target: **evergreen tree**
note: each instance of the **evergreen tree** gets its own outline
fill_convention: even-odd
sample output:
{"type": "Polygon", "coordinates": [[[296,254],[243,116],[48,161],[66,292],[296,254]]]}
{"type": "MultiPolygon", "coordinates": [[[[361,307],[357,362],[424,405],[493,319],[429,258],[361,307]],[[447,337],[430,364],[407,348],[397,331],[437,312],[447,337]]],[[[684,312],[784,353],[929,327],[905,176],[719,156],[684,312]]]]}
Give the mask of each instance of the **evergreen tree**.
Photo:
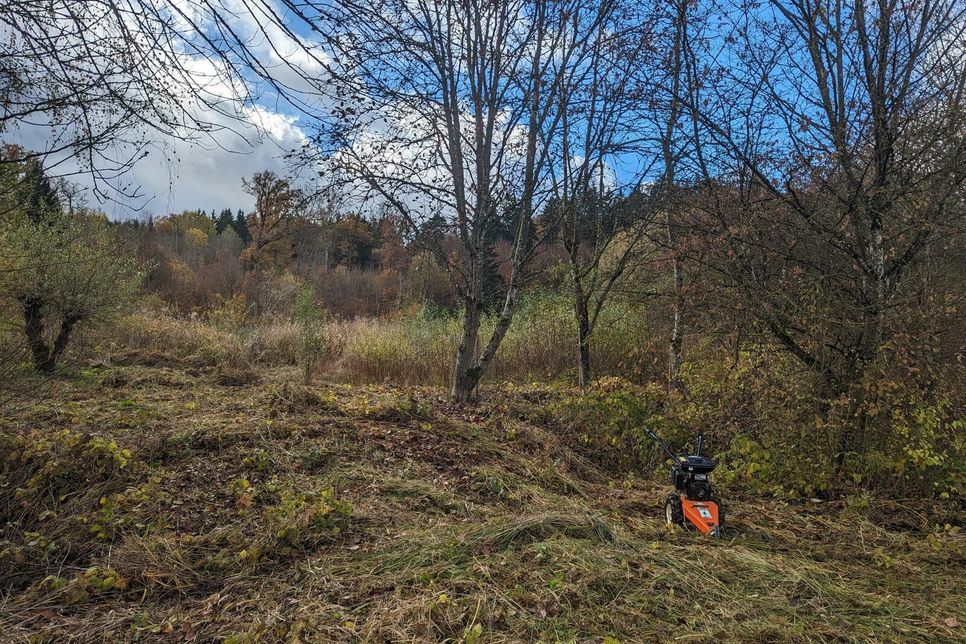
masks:
{"type": "Polygon", "coordinates": [[[221,211],[216,221],[216,233],[220,235],[226,228],[230,227],[234,228],[234,218],[231,210],[226,208],[221,211]]]}
{"type": "Polygon", "coordinates": [[[233,225],[235,231],[246,246],[251,243],[252,238],[248,228],[247,219],[242,210],[238,210],[233,225]]]}
{"type": "Polygon", "coordinates": [[[46,213],[61,211],[61,203],[51,182],[44,170],[42,162],[32,157],[25,164],[25,171],[23,181],[23,185],[27,193],[25,208],[26,213],[33,223],[39,223],[46,213]]]}
{"type": "Polygon", "coordinates": [[[482,293],[483,297],[483,309],[490,311],[496,311],[502,303],[506,290],[506,282],[500,272],[498,259],[494,241],[483,249],[486,255],[484,268],[482,293]]]}
{"type": "Polygon", "coordinates": [[[45,172],[42,161],[37,158],[22,160],[26,153],[17,145],[5,145],[0,152],[0,157],[3,167],[15,169],[5,173],[0,190],[0,196],[25,214],[32,223],[39,223],[47,214],[62,211],[62,205],[52,182],[45,172]]]}

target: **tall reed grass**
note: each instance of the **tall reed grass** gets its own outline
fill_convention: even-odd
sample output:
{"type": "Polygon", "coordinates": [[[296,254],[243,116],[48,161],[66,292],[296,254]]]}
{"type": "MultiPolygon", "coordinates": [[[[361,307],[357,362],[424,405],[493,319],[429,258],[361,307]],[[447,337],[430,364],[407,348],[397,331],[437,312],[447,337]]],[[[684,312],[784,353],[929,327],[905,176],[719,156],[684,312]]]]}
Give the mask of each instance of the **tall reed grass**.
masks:
{"type": "MultiPolygon", "coordinates": [[[[118,322],[102,340],[109,345],[113,355],[133,360],[161,361],[168,360],[199,366],[295,364],[298,327],[287,318],[249,318],[228,304],[204,317],[178,317],[156,307],[146,308],[118,322]]],[[[447,386],[450,382],[452,365],[462,326],[459,315],[419,312],[388,318],[362,318],[325,321],[320,330],[332,350],[319,364],[324,377],[351,383],[387,383],[447,386]]],[[[550,293],[531,297],[521,305],[484,381],[572,381],[576,379],[576,333],[568,299],[550,293]]],[[[654,359],[645,319],[639,311],[614,308],[603,315],[592,344],[595,372],[600,375],[620,375],[634,379],[644,379],[654,359]]],[[[482,322],[481,343],[487,340],[495,322],[491,315],[482,322]]]]}

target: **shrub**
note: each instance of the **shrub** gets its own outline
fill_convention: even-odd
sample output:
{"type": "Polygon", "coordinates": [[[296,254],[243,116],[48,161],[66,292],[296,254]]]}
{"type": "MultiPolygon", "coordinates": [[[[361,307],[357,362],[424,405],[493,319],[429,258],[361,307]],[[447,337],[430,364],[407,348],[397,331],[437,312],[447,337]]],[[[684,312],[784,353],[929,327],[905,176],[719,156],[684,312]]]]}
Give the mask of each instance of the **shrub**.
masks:
{"type": "Polygon", "coordinates": [[[0,275],[0,296],[17,303],[22,312],[24,323],[22,327],[36,370],[49,373],[56,367],[72,336],[79,326],[103,321],[112,317],[130,300],[141,284],[144,275],[137,261],[126,252],[122,240],[103,215],[89,214],[66,216],[59,212],[50,212],[35,221],[23,214],[7,214],[0,222],[0,256],[6,260],[0,275]]]}
{"type": "Polygon", "coordinates": [[[857,486],[876,488],[898,494],[962,494],[964,487],[964,451],[963,426],[949,393],[932,386],[923,389],[910,378],[897,378],[895,374],[871,370],[869,377],[846,394],[829,399],[817,394],[821,391],[812,374],[802,372],[787,354],[770,354],[761,347],[740,353],[739,361],[709,354],[685,363],[680,371],[687,395],[672,396],[663,410],[669,425],[681,431],[688,427],[705,429],[708,446],[720,456],[719,481],[736,483],[747,491],[789,497],[827,496],[857,486]],[[843,436],[863,436],[863,443],[843,450],[843,436]]]}
{"type": "Polygon", "coordinates": [[[557,422],[562,423],[565,430],[579,450],[586,452],[598,463],[612,469],[625,470],[651,469],[663,459],[657,456],[656,448],[646,434],[643,428],[648,427],[660,433],[667,426],[659,412],[663,403],[663,392],[655,387],[639,387],[617,377],[608,377],[595,380],[591,386],[563,398],[552,405],[551,412],[557,422]]]}
{"type": "Polygon", "coordinates": [[[324,335],[323,316],[316,302],[314,288],[307,286],[302,289],[297,298],[294,315],[298,330],[296,349],[297,357],[303,372],[303,384],[307,387],[311,382],[317,360],[323,355],[327,347],[327,343],[324,335]]]}
{"type": "Polygon", "coordinates": [[[715,477],[721,483],[736,483],[748,491],[783,496],[815,496],[827,493],[834,477],[834,438],[826,432],[818,421],[821,403],[814,396],[814,384],[785,353],[771,354],[759,347],[739,354],[739,360],[707,351],[702,358],[684,362],[679,373],[687,394],[672,396],[665,410],[668,422],[680,432],[703,430],[707,447],[721,463],[715,477]]]}
{"type": "Polygon", "coordinates": [[[227,333],[239,333],[252,324],[252,313],[250,304],[244,294],[238,293],[227,299],[220,299],[215,306],[209,309],[206,316],[209,323],[218,330],[227,333]]]}

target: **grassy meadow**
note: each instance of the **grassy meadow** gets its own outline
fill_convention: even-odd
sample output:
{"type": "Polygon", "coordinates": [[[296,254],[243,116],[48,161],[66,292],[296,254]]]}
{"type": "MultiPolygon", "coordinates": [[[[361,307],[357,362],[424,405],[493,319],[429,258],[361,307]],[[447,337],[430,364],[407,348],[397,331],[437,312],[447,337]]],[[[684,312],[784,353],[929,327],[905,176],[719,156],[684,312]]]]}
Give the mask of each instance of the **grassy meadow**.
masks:
{"type": "MultiPolygon", "coordinates": [[[[79,343],[71,363],[51,379],[17,371],[20,393],[4,402],[3,463],[0,620],[4,641],[439,642],[850,641],[954,641],[962,638],[966,600],[960,590],[966,558],[962,508],[947,500],[859,492],[823,498],[758,489],[742,476],[743,460],[727,457],[719,479],[728,512],[724,539],[715,542],[663,523],[666,467],[654,448],[631,429],[640,421],[655,424],[680,445],[697,411],[668,399],[665,389],[646,382],[649,364],[642,319],[617,321],[601,336],[600,363],[606,366],[627,358],[618,348],[641,331],[640,383],[606,376],[587,392],[565,380],[570,345],[564,309],[554,316],[546,302],[523,313],[476,405],[451,404],[443,387],[457,327],[450,318],[327,322],[330,352],[311,386],[300,385],[291,322],[246,322],[227,310],[202,318],[176,318],[148,308],[79,343]]],[[[712,429],[709,440],[720,449],[723,435],[712,429]]]]}

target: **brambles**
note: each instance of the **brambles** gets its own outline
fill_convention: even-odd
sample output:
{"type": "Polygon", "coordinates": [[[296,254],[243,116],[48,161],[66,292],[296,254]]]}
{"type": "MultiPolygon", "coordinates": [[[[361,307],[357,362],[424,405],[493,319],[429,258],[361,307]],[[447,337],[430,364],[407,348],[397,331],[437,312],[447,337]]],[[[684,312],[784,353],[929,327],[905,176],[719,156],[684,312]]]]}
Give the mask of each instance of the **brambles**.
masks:
{"type": "Polygon", "coordinates": [[[3,450],[7,455],[3,468],[5,483],[3,487],[7,510],[18,505],[54,505],[63,501],[64,494],[78,487],[82,488],[118,479],[126,472],[132,455],[130,450],[119,446],[117,442],[102,436],[93,436],[65,429],[52,431],[33,430],[24,436],[0,434],[3,450]]]}
{"type": "Polygon", "coordinates": [[[267,404],[270,415],[278,415],[284,413],[293,414],[320,413],[338,415],[343,413],[334,393],[330,390],[321,395],[311,388],[286,382],[277,385],[273,385],[268,388],[267,404]]]}
{"type": "Polygon", "coordinates": [[[114,570],[107,568],[92,567],[70,579],[54,576],[47,577],[33,587],[31,592],[46,601],[55,601],[70,605],[82,604],[112,592],[119,592],[128,589],[128,581],[114,570]]]}
{"type": "Polygon", "coordinates": [[[148,505],[152,511],[157,509],[159,504],[168,500],[167,496],[161,487],[162,474],[152,474],[146,483],[128,488],[124,491],[103,496],[99,499],[98,508],[95,512],[77,517],[80,524],[88,526],[91,534],[100,541],[113,541],[123,530],[132,528],[139,519],[139,510],[148,505]]]}
{"type": "Polygon", "coordinates": [[[55,561],[82,561],[112,537],[128,520],[117,516],[114,511],[121,505],[128,511],[153,491],[152,483],[130,485],[143,475],[141,468],[132,463],[132,452],[111,439],[65,430],[33,430],[23,435],[0,433],[0,453],[5,454],[0,477],[0,525],[4,526],[0,547],[0,559],[4,582],[18,587],[41,575],[55,561]]]}
{"type": "Polygon", "coordinates": [[[352,505],[347,502],[337,499],[333,488],[327,488],[314,492],[283,487],[278,493],[278,502],[272,505],[266,512],[267,523],[276,540],[272,549],[283,555],[291,554],[294,550],[315,547],[324,540],[336,537],[345,529],[348,520],[352,515],[352,505]]]}
{"type": "Polygon", "coordinates": [[[362,401],[361,407],[357,408],[362,417],[378,421],[393,422],[404,422],[416,420],[429,420],[431,416],[431,411],[412,395],[377,395],[372,397],[366,396],[362,401]]]}
{"type": "Polygon", "coordinates": [[[564,428],[577,450],[588,451],[600,465],[620,471],[637,470],[655,465],[655,447],[643,431],[645,425],[658,432],[665,424],[660,412],[666,395],[659,389],[637,387],[619,378],[600,378],[586,388],[573,394],[564,396],[552,405],[550,412],[564,428]]]}

